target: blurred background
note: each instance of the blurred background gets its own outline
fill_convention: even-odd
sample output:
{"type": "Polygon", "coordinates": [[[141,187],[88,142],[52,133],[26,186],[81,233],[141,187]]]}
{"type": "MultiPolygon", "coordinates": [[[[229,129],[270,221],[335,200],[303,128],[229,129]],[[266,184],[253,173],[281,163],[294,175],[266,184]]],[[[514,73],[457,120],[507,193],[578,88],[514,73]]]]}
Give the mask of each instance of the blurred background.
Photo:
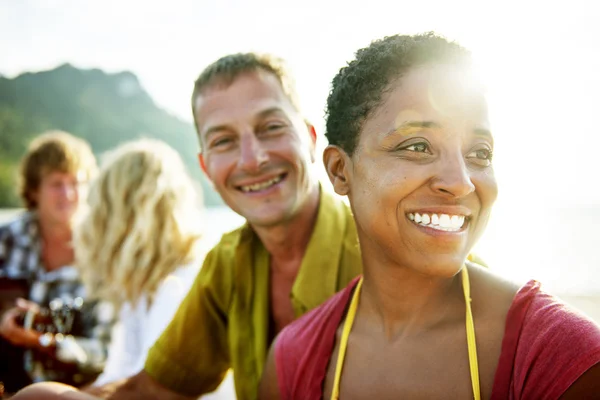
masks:
{"type": "MultiPolygon", "coordinates": [[[[207,64],[228,53],[246,51],[270,52],[287,59],[295,75],[304,111],[321,132],[330,80],[358,48],[388,34],[434,31],[459,42],[473,51],[478,68],[487,85],[495,141],[495,169],[501,191],[491,223],[476,252],[495,270],[514,280],[535,278],[600,321],[600,131],[597,119],[600,109],[600,13],[598,3],[592,0],[552,1],[370,1],[330,0],[277,1],[267,0],[171,1],[111,0],[0,0],[0,223],[8,219],[19,205],[15,191],[16,167],[29,139],[47,129],[62,129],[89,140],[97,156],[124,141],[144,136],[162,139],[180,152],[204,197],[210,241],[216,242],[222,233],[238,225],[242,218],[225,208],[197,167],[197,145],[189,102],[195,78],[207,64]]],[[[317,166],[325,184],[329,186],[319,161],[317,166]]],[[[325,147],[325,137],[320,137],[320,148],[325,147]]]]}

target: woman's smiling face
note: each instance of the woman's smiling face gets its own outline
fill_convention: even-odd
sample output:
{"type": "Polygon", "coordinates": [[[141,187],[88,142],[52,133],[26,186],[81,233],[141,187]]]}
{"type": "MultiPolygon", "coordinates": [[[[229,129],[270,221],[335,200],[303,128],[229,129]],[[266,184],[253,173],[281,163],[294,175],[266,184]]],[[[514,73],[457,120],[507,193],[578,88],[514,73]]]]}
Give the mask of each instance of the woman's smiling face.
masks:
{"type": "Polygon", "coordinates": [[[362,124],[356,148],[352,156],[340,155],[345,161],[345,183],[340,194],[348,195],[355,217],[365,260],[384,257],[387,262],[415,269],[427,274],[442,276],[451,276],[458,272],[471,249],[486,227],[492,206],[497,196],[497,187],[492,165],[493,139],[490,130],[484,92],[464,67],[442,64],[433,64],[412,68],[400,78],[391,83],[380,104],[362,124]]]}

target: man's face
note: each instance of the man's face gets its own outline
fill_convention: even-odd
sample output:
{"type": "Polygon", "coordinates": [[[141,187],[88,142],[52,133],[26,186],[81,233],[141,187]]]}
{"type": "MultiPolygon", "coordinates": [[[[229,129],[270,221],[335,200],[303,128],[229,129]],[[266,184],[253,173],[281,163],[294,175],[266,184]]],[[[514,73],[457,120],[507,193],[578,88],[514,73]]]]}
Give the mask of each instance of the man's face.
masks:
{"type": "Polygon", "coordinates": [[[386,262],[414,269],[427,274],[452,276],[459,270],[471,249],[485,228],[497,191],[491,160],[493,141],[489,128],[486,102],[482,90],[465,71],[450,66],[436,65],[415,68],[392,84],[380,107],[365,121],[354,154],[348,160],[348,194],[360,234],[361,246],[367,258],[385,258],[386,262]]]}
{"type": "Polygon", "coordinates": [[[73,217],[78,209],[80,200],[85,197],[86,183],[83,178],[84,173],[80,174],[80,178],[73,174],[54,171],[44,174],[39,187],[35,195],[37,202],[37,210],[41,218],[52,223],[69,225],[73,217]]]}
{"type": "Polygon", "coordinates": [[[308,126],[283,91],[277,78],[271,74],[263,72],[241,74],[229,86],[216,84],[204,90],[195,101],[194,108],[202,149],[200,159],[204,170],[225,202],[236,212],[244,217],[254,226],[273,226],[284,222],[294,217],[306,202],[314,186],[314,179],[310,171],[310,164],[314,162],[315,135],[313,127],[308,126]]]}

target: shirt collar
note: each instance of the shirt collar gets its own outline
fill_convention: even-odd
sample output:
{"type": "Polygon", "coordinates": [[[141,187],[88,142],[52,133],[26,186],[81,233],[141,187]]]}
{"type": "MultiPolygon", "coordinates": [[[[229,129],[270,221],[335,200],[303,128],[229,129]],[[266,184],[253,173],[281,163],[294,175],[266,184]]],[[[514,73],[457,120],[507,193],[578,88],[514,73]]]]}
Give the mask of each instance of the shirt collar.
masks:
{"type": "Polygon", "coordinates": [[[351,215],[346,205],[332,194],[327,192],[321,188],[319,208],[316,223],[298,274],[292,289],[292,298],[305,310],[295,310],[303,313],[316,307],[336,292],[343,245],[347,231],[348,219],[351,215]]]}
{"type": "MultiPolygon", "coordinates": [[[[347,205],[330,193],[324,190],[321,185],[320,190],[319,208],[316,222],[291,293],[292,299],[297,316],[316,307],[337,292],[340,261],[348,229],[348,222],[352,217],[347,205]]],[[[255,246],[264,246],[247,221],[241,228],[240,234],[232,244],[239,249],[239,246],[247,246],[251,248],[255,246]]]]}

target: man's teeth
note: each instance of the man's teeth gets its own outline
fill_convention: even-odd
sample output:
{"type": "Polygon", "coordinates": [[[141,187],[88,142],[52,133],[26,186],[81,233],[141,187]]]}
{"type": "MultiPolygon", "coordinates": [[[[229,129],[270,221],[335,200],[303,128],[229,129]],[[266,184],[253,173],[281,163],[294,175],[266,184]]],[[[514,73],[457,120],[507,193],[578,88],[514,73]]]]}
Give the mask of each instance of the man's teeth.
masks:
{"type": "Polygon", "coordinates": [[[443,231],[458,231],[463,227],[465,220],[465,216],[463,215],[434,214],[418,213],[408,213],[408,218],[418,224],[424,226],[443,231]]]}
{"type": "Polygon", "coordinates": [[[240,187],[243,192],[253,192],[263,190],[275,184],[279,183],[282,179],[282,175],[281,175],[267,181],[262,182],[251,185],[246,186],[242,186],[240,187]]]}

